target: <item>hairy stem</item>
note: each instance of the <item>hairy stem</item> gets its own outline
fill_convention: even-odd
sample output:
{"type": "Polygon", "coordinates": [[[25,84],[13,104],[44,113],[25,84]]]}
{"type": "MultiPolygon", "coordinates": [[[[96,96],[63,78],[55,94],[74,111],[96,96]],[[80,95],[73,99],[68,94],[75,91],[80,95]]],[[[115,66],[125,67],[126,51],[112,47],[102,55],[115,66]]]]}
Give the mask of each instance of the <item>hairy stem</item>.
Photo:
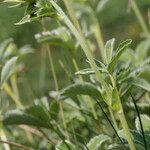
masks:
{"type": "Polygon", "coordinates": [[[68,11],[70,17],[73,23],[77,29],[80,33],[82,32],[81,29],[79,22],[77,18],[74,10],[72,6],[73,5],[72,0],[67,1],[69,0],[63,0],[66,7],[68,11]]]}
{"type": "Polygon", "coordinates": [[[105,59],[104,53],[105,55],[104,50],[104,42],[101,29],[100,25],[96,16],[95,12],[92,10],[92,14],[93,24],[92,29],[94,33],[95,37],[96,40],[99,48],[100,54],[101,55],[103,62],[105,59]]]}
{"type": "Polygon", "coordinates": [[[111,108],[109,106],[108,109],[112,120],[115,128],[117,132],[118,131],[119,131],[115,117],[113,112],[111,108]]]}
{"type": "Polygon", "coordinates": [[[136,149],[131,136],[130,130],[127,123],[124,112],[122,106],[123,105],[120,106],[121,108],[119,112],[119,116],[120,120],[121,123],[125,134],[130,148],[132,150],[136,150],[136,149]]]}

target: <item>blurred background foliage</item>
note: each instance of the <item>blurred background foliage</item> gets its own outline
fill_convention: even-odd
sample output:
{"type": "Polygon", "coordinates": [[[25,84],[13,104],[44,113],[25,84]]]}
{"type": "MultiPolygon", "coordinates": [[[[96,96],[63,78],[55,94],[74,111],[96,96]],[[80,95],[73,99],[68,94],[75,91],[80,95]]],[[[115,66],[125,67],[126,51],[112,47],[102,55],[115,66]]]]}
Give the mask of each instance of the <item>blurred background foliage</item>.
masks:
{"type": "MultiPolygon", "coordinates": [[[[109,1],[106,7],[98,16],[99,21],[101,24],[103,30],[104,38],[105,36],[105,41],[109,39],[110,38],[114,37],[119,40],[125,39],[125,38],[129,37],[133,39],[134,40],[138,40],[139,36],[141,32],[140,26],[138,24],[136,18],[134,14],[130,9],[128,4],[128,0],[111,0],[113,1],[109,1]]],[[[16,43],[20,45],[22,45],[26,43],[31,44],[35,46],[36,42],[33,35],[38,32],[40,28],[40,24],[39,23],[35,23],[27,24],[20,26],[15,26],[14,24],[18,22],[21,18],[24,11],[24,8],[14,8],[8,9],[6,5],[2,4],[0,6],[0,26],[1,32],[0,37],[0,41],[2,41],[10,37],[14,38],[16,43]]],[[[137,0],[137,3],[145,18],[147,20],[148,14],[147,16],[147,11],[150,5],[150,1],[148,0],[137,0]]],[[[87,17],[88,20],[88,16],[84,16],[87,17]]]]}
{"type": "MultiPolygon", "coordinates": [[[[35,49],[36,53],[29,55],[24,58],[25,65],[24,68],[24,72],[20,76],[27,80],[22,81],[20,77],[20,90],[22,91],[21,98],[26,102],[27,97],[31,100],[31,96],[38,97],[47,94],[53,87],[53,80],[49,68],[49,64],[48,60],[42,61],[43,57],[41,57],[42,53],[41,50],[41,46],[35,41],[34,35],[42,30],[41,24],[38,22],[29,23],[20,26],[14,25],[22,18],[25,8],[12,8],[8,9],[8,6],[1,3],[0,6],[0,42],[11,37],[13,38],[16,44],[20,47],[26,44],[30,44],[35,49]],[[43,84],[40,83],[40,79],[42,75],[43,69],[47,70],[46,71],[45,79],[43,84]],[[44,68],[39,66],[43,66],[43,63],[46,63],[44,68]],[[24,82],[24,84],[21,83],[24,82]]],[[[107,5],[105,9],[97,15],[98,18],[101,25],[102,33],[105,41],[111,38],[115,37],[118,44],[123,40],[127,38],[133,39],[133,45],[132,43],[133,49],[137,43],[141,40],[141,33],[142,31],[133,11],[130,8],[128,0],[110,0],[107,5]]],[[[52,51],[57,76],[59,80],[60,87],[64,87],[67,83],[67,78],[65,78],[64,72],[60,65],[58,61],[60,58],[63,59],[64,51],[60,53],[60,49],[56,48],[52,51]]],[[[146,21],[148,26],[148,8],[150,8],[150,0],[137,0],[137,3],[146,21]]],[[[84,64],[82,61],[84,55],[81,53],[78,54],[78,59],[80,62],[82,69],[82,64],[84,64]]],[[[50,30],[55,28],[55,22],[52,20],[49,26],[46,27],[50,30]]],[[[87,22],[90,21],[88,16],[84,16],[87,22]]],[[[69,71],[75,72],[72,67],[69,71]]]]}

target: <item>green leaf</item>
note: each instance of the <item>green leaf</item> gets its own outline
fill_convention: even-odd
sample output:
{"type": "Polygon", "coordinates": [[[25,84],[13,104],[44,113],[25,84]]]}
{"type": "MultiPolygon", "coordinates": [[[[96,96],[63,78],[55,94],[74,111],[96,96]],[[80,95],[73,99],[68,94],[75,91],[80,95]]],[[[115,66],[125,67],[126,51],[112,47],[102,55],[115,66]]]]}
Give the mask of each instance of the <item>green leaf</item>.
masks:
{"type": "MultiPolygon", "coordinates": [[[[146,115],[139,115],[141,116],[142,126],[143,124],[143,129],[145,133],[149,133],[150,135],[150,118],[146,115]]],[[[137,130],[141,131],[139,120],[137,117],[135,122],[137,130]]]]}
{"type": "MultiPolygon", "coordinates": [[[[88,75],[95,74],[95,70],[94,72],[91,68],[87,68],[82,70],[81,70],[75,73],[75,75],[88,75]]],[[[97,71],[99,71],[103,73],[108,73],[106,69],[100,68],[98,66],[97,71]]]]}
{"type": "Polygon", "coordinates": [[[48,109],[46,109],[41,106],[37,105],[38,106],[33,106],[27,107],[24,111],[24,112],[37,118],[43,121],[47,122],[51,121],[50,120],[49,112],[46,110],[48,109]]]}
{"type": "Polygon", "coordinates": [[[1,74],[1,88],[3,88],[3,86],[12,74],[14,73],[16,64],[18,57],[16,56],[14,57],[13,57],[9,60],[8,60],[2,69],[1,74]]]}
{"type": "Polygon", "coordinates": [[[136,50],[136,61],[139,65],[141,61],[144,61],[144,58],[145,60],[148,54],[147,53],[149,49],[150,51],[150,39],[147,39],[141,42],[140,43],[137,47],[136,50]]]}
{"type": "Polygon", "coordinates": [[[19,49],[19,54],[21,55],[25,55],[30,53],[34,53],[34,49],[29,45],[26,45],[22,47],[19,49]]]}
{"type": "Polygon", "coordinates": [[[114,43],[115,43],[115,39],[114,38],[106,42],[105,49],[105,63],[108,65],[111,61],[113,53],[114,43]]]}
{"type": "MultiPolygon", "coordinates": [[[[124,148],[124,146],[121,144],[113,144],[109,145],[108,149],[111,150],[123,150],[124,148]]],[[[126,145],[125,144],[125,150],[130,150],[128,146],[126,145]]]]}
{"type": "Polygon", "coordinates": [[[28,3],[26,1],[22,0],[4,0],[3,2],[7,4],[9,8],[20,7],[18,8],[26,6],[28,3]]]}
{"type": "Polygon", "coordinates": [[[36,40],[40,43],[46,42],[52,45],[60,46],[65,49],[74,50],[75,50],[75,46],[69,31],[64,27],[60,27],[55,29],[54,30],[42,32],[35,35],[36,40]]]}
{"type": "Polygon", "coordinates": [[[32,21],[37,21],[39,17],[30,17],[30,15],[28,15],[24,16],[18,23],[15,23],[15,25],[21,25],[27,23],[34,22],[32,21]]]}
{"type": "MultiPolygon", "coordinates": [[[[132,138],[136,146],[136,149],[139,150],[145,150],[143,138],[142,134],[138,131],[134,130],[130,130],[131,134],[132,134],[132,138]]],[[[149,140],[150,142],[150,134],[145,134],[146,141],[148,150],[149,150],[150,144],[149,140]]],[[[126,136],[123,130],[119,130],[121,131],[118,131],[119,136],[124,139],[126,140],[126,136]]]]}
{"type": "Polygon", "coordinates": [[[112,72],[118,61],[122,53],[128,48],[132,41],[133,40],[129,39],[125,41],[120,44],[117,50],[110,63],[108,67],[109,72],[112,73],[112,72]]]}
{"type": "MultiPolygon", "coordinates": [[[[137,131],[133,130],[131,131],[133,138],[135,145],[136,143],[137,150],[145,150],[144,142],[143,141],[143,137],[141,133],[137,131]]],[[[149,150],[150,146],[149,138],[150,134],[146,134],[148,135],[145,135],[146,140],[147,150],[149,150]]]]}
{"type": "Polygon", "coordinates": [[[97,13],[102,12],[106,6],[107,4],[110,0],[100,0],[97,5],[96,10],[97,13]]]}
{"type": "Polygon", "coordinates": [[[5,51],[8,47],[13,41],[13,39],[11,38],[7,40],[6,40],[2,43],[0,45],[0,60],[3,59],[3,58],[5,51]]]}
{"type": "Polygon", "coordinates": [[[13,6],[15,6],[25,3],[25,0],[5,0],[2,2],[10,4],[13,6]]]}
{"type": "Polygon", "coordinates": [[[133,85],[137,86],[141,88],[150,92],[150,84],[145,80],[140,78],[136,78],[133,82],[133,85]]]}
{"type": "Polygon", "coordinates": [[[102,145],[106,142],[108,142],[110,139],[110,137],[106,135],[102,134],[98,135],[100,136],[96,136],[90,140],[90,141],[87,145],[87,146],[89,149],[90,150],[97,150],[102,149],[102,145]]]}
{"type": "Polygon", "coordinates": [[[41,121],[41,118],[38,118],[37,115],[35,116],[30,113],[27,113],[21,110],[14,110],[7,112],[3,117],[3,124],[6,125],[22,125],[22,124],[31,126],[40,127],[46,128],[50,128],[49,122],[42,121],[44,120],[42,119],[41,121]]]}
{"type": "Polygon", "coordinates": [[[100,99],[101,97],[101,95],[99,91],[94,85],[90,83],[84,82],[83,84],[81,83],[77,83],[73,84],[62,90],[61,95],[62,96],[66,97],[70,97],[80,95],[85,95],[90,96],[94,98],[100,99]]]}
{"type": "MultiPolygon", "coordinates": [[[[69,150],[69,149],[63,141],[60,142],[60,143],[55,146],[56,150],[69,150]]],[[[76,150],[75,145],[70,142],[71,141],[66,140],[65,141],[70,148],[70,150],[76,150]]]]}
{"type": "Polygon", "coordinates": [[[26,9],[24,17],[17,23],[16,24],[16,25],[20,25],[31,22],[36,21],[40,21],[38,20],[45,17],[49,17],[54,19],[58,19],[62,18],[60,16],[52,6],[49,1],[44,0],[46,1],[42,2],[44,1],[26,1],[27,3],[26,2],[27,6],[27,9],[26,9]]]}

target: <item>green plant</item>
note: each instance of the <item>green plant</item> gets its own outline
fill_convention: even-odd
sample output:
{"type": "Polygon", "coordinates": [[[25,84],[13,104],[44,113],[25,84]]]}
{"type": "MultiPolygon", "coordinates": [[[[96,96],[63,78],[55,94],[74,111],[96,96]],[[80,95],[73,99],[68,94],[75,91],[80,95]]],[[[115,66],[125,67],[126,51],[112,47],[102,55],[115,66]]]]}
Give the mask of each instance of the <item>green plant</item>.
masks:
{"type": "MultiPolygon", "coordinates": [[[[64,150],[87,149],[91,150],[104,149],[129,149],[134,150],[139,149],[144,149],[148,150],[149,146],[149,117],[140,114],[141,106],[143,104],[140,100],[144,101],[149,110],[148,101],[149,97],[150,85],[146,75],[148,71],[149,65],[148,51],[150,47],[149,43],[150,39],[148,37],[141,42],[133,52],[130,47],[133,40],[127,39],[115,47],[115,38],[109,40],[104,44],[96,13],[102,10],[107,1],[100,1],[94,0],[92,4],[90,0],[78,1],[77,6],[84,6],[87,10],[83,9],[80,13],[90,14],[90,18],[94,20],[90,26],[92,34],[85,33],[85,30],[76,15],[76,11],[72,6],[73,1],[69,2],[65,0],[63,2],[59,1],[58,3],[52,0],[35,0],[31,1],[25,0],[5,0],[4,3],[16,4],[12,6],[26,6],[25,14],[21,20],[15,25],[20,25],[34,21],[41,22],[43,31],[35,35],[37,42],[43,45],[42,54],[43,65],[41,67],[42,71],[41,80],[42,86],[45,82],[46,58],[48,57],[53,78],[55,87],[54,91],[50,91],[49,94],[34,99],[34,104],[25,107],[20,101],[19,93],[16,82],[17,76],[16,66],[16,62],[20,56],[16,53],[7,54],[7,48],[12,41],[11,39],[2,44],[0,52],[3,60],[7,56],[6,62],[1,69],[1,88],[15,101],[17,108],[7,112],[1,111],[1,124],[3,130],[7,126],[15,136],[12,125],[25,125],[30,127],[30,132],[26,132],[27,135],[31,132],[29,139],[33,137],[31,130],[36,128],[36,135],[41,134],[43,138],[42,142],[49,142],[50,144],[44,144],[40,143],[37,145],[31,140],[29,147],[33,147],[36,149],[51,149],[64,150]],[[55,48],[63,50],[63,54],[68,57],[59,61],[65,73],[69,80],[69,86],[63,87],[60,91],[59,82],[55,69],[53,57],[51,50],[55,48]],[[95,38],[101,53],[100,59],[96,59],[93,52],[95,48],[92,44],[91,38],[95,38]],[[79,68],[78,52],[83,51],[85,58],[85,65],[81,66],[84,70],[79,68]],[[57,27],[55,29],[48,31],[47,28],[48,23],[52,18],[56,23],[57,27]],[[138,113],[138,118],[135,122],[135,125],[129,121],[136,118],[138,113]],[[6,83],[11,77],[11,84],[6,83]],[[126,109],[129,109],[129,114],[126,114],[126,109]],[[8,55],[13,56],[8,60],[8,55]],[[136,101],[134,97],[140,97],[136,101]],[[132,97],[133,102],[130,101],[132,97]],[[67,7],[67,13],[65,10],[67,7]]],[[[142,16],[137,8],[133,7],[137,17],[142,16]]],[[[143,21],[139,20],[144,31],[148,33],[148,29],[144,30],[143,21]]],[[[143,112],[148,114],[143,107],[143,112]]],[[[4,140],[6,145],[6,133],[4,140]]],[[[28,46],[24,53],[29,48],[28,46]]],[[[39,141],[38,136],[36,141],[39,141]]]]}

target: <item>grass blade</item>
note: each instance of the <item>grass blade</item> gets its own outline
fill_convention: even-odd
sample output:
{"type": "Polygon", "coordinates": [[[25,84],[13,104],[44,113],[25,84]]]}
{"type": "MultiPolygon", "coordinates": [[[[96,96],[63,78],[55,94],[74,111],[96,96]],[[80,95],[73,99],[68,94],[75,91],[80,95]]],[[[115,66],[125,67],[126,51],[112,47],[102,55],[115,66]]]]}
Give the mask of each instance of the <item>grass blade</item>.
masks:
{"type": "Polygon", "coordinates": [[[135,100],[132,94],[130,92],[130,95],[134,104],[138,117],[140,125],[143,138],[143,139],[145,150],[147,150],[147,147],[146,140],[143,127],[142,122],[138,108],[135,100]]]}

